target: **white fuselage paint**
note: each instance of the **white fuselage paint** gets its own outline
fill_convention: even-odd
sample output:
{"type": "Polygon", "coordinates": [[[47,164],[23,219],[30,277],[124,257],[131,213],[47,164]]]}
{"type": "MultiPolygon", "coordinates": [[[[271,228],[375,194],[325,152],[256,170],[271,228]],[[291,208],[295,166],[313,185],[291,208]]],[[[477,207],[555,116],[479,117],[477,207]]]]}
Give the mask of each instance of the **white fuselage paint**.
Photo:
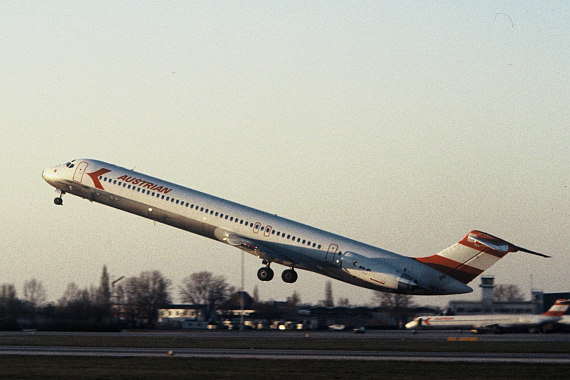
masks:
{"type": "Polygon", "coordinates": [[[359,286],[377,290],[411,294],[453,294],[471,292],[470,287],[414,259],[391,252],[227,200],[97,160],[83,159],[44,170],[43,177],[47,182],[64,193],[68,193],[100,203],[238,247],[265,260],[297,269],[308,270],[359,286]]]}
{"type": "Polygon", "coordinates": [[[406,324],[406,328],[411,329],[421,328],[426,329],[469,329],[492,330],[513,330],[518,329],[522,330],[540,326],[551,323],[556,323],[561,317],[556,317],[541,315],[528,315],[498,314],[492,315],[475,315],[453,316],[431,316],[419,317],[406,324]]]}

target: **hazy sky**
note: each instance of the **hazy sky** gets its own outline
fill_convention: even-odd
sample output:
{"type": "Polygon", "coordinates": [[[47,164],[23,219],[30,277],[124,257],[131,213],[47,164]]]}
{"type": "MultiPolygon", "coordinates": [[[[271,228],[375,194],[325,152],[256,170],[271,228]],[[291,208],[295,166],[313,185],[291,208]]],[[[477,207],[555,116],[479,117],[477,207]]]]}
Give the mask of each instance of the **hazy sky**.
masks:
{"type": "MultiPolygon", "coordinates": [[[[569,291],[570,179],[570,4],[564,1],[384,2],[279,1],[241,2],[49,2],[3,1],[0,12],[0,130],[2,203],[0,282],[15,283],[21,297],[23,281],[35,277],[44,282],[50,301],[59,299],[70,281],[84,287],[97,284],[105,263],[113,277],[139,275],[142,271],[157,269],[173,281],[175,295],[183,277],[204,269],[224,276],[237,287],[240,283],[240,250],[67,194],[62,208],[53,205],[54,189],[41,179],[42,169],[77,158],[101,159],[404,254],[417,257],[433,254],[462,239],[471,229],[480,229],[524,247],[552,255],[550,260],[519,253],[509,255],[485,273],[497,276],[495,282],[517,284],[527,295],[531,286],[548,292],[569,291]]],[[[282,283],[278,265],[276,279],[266,284],[256,280],[260,259],[245,255],[246,291],[258,285],[261,298],[282,300],[297,290],[306,302],[323,300],[326,277],[302,271],[296,284],[282,283]]],[[[369,303],[373,292],[333,280],[334,298],[347,297],[355,304],[369,303]]],[[[443,304],[451,299],[479,299],[478,278],[471,283],[476,293],[450,297],[414,297],[420,304],[443,304]]]]}

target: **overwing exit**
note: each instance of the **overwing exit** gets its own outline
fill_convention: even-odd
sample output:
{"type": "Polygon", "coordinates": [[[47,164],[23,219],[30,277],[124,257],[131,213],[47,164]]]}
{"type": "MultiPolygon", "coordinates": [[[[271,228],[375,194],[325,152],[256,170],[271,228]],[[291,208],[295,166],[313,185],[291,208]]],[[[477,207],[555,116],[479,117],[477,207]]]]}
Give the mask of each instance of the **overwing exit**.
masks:
{"type": "Polygon", "coordinates": [[[269,281],[275,276],[271,264],[276,263],[287,267],[282,273],[282,280],[288,283],[294,283],[298,277],[297,270],[307,270],[365,288],[396,293],[426,295],[459,294],[473,291],[467,284],[496,262],[509,253],[520,251],[544,257],[548,256],[520,247],[484,232],[473,230],[457,243],[434,255],[416,258],[404,256],[335,234],[249,207],[108,163],[90,159],[79,159],[43,171],[42,177],[60,193],[55,200],[56,205],[63,205],[62,195],[68,193],[222,242],[259,257],[263,264],[257,274],[260,281],[269,281]]]}

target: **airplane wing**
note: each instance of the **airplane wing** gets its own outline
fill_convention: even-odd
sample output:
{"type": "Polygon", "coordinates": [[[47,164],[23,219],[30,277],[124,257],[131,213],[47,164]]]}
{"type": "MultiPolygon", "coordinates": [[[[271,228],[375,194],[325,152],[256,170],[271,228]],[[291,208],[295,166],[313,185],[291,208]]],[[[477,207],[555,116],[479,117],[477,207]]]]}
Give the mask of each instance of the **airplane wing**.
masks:
{"type": "Polygon", "coordinates": [[[220,228],[216,228],[214,234],[218,240],[243,250],[248,253],[255,255],[270,262],[287,263],[295,263],[292,259],[282,252],[278,251],[264,243],[255,239],[247,238],[228,230],[220,228]]]}

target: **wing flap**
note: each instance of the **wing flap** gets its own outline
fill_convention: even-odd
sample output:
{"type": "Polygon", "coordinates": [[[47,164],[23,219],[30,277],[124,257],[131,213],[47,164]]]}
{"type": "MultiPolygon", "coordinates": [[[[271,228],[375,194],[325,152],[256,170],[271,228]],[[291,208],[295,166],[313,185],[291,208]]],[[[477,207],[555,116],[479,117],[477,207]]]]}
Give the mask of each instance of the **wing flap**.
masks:
{"type": "Polygon", "coordinates": [[[225,243],[243,250],[246,252],[271,262],[276,261],[281,263],[285,262],[290,263],[294,262],[286,255],[255,239],[251,239],[222,228],[216,228],[214,234],[217,239],[225,243]]]}

